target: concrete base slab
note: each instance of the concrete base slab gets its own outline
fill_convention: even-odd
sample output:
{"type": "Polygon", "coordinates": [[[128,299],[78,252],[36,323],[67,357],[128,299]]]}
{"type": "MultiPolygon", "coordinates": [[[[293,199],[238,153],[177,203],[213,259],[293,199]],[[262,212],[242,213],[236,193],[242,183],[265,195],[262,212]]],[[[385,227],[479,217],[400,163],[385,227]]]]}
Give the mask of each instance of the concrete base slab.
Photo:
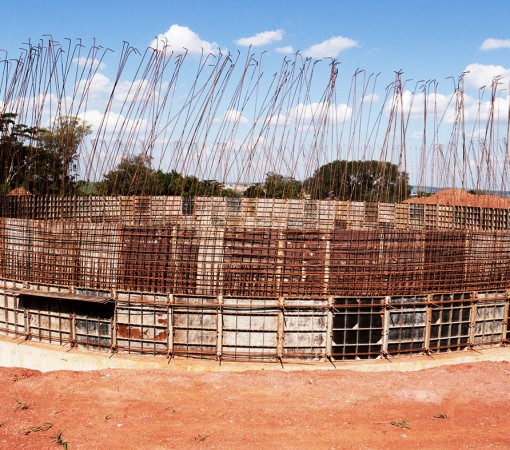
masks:
{"type": "Polygon", "coordinates": [[[60,370],[83,371],[110,369],[150,369],[196,371],[217,371],[282,370],[348,370],[370,372],[399,371],[417,371],[444,365],[449,365],[487,361],[503,361],[510,362],[510,348],[506,347],[491,348],[480,350],[470,350],[432,356],[417,356],[365,361],[336,362],[333,364],[328,362],[272,363],[234,362],[222,362],[181,358],[166,359],[161,357],[99,353],[10,338],[0,337],[0,367],[19,367],[47,372],[60,370]]]}

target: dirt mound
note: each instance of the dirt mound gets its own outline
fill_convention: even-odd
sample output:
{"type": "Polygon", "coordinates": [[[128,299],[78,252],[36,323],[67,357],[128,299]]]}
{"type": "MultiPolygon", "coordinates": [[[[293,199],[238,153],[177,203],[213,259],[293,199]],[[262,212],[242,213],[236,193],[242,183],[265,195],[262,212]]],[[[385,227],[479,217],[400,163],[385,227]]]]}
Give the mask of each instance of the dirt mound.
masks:
{"type": "Polygon", "coordinates": [[[510,198],[493,195],[483,195],[473,194],[461,189],[446,189],[427,197],[419,197],[408,199],[403,203],[426,204],[453,206],[467,206],[474,207],[495,208],[510,209],[510,198]]]}

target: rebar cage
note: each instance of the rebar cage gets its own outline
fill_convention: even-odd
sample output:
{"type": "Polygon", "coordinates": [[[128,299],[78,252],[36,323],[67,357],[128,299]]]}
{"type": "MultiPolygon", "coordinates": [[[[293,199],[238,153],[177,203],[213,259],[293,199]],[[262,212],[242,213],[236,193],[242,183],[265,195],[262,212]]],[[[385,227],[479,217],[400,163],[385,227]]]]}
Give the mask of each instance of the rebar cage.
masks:
{"type": "Polygon", "coordinates": [[[4,197],[0,204],[0,331],[6,335],[93,350],[233,360],[338,360],[367,359],[408,354],[440,352],[501,345],[507,341],[510,292],[510,233],[508,229],[509,210],[473,207],[300,200],[196,198],[191,201],[178,197],[26,197],[4,197]]]}

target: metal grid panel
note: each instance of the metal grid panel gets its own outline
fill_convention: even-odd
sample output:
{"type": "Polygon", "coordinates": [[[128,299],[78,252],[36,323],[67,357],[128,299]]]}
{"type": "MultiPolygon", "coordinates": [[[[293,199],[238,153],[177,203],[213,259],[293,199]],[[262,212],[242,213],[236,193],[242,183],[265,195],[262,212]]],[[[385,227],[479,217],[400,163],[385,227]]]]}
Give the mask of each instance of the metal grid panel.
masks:
{"type": "Polygon", "coordinates": [[[117,347],[122,350],[132,353],[168,354],[168,307],[151,303],[140,303],[130,302],[126,303],[118,304],[116,309],[117,347]]]}
{"type": "Polygon", "coordinates": [[[121,229],[121,239],[122,243],[120,255],[121,259],[120,265],[122,269],[119,278],[119,289],[130,291],[155,292],[164,292],[173,287],[175,269],[172,254],[172,227],[140,226],[123,225],[121,229]]]}
{"type": "Polygon", "coordinates": [[[350,230],[336,230],[332,233],[331,240],[329,271],[330,294],[334,296],[361,296],[374,294],[380,286],[381,280],[381,274],[379,264],[380,231],[350,230]]]}
{"type": "Polygon", "coordinates": [[[283,357],[303,359],[313,358],[311,359],[325,358],[327,351],[326,347],[327,337],[327,316],[326,301],[307,299],[309,300],[287,300],[284,315],[284,330],[283,357]]]}
{"type": "Polygon", "coordinates": [[[468,259],[468,255],[466,249],[466,233],[462,231],[426,231],[424,237],[424,264],[423,268],[424,276],[424,285],[421,292],[453,292],[463,290],[466,280],[466,264],[468,259]]]}
{"type": "Polygon", "coordinates": [[[37,341],[52,343],[59,345],[72,344],[72,305],[66,302],[45,298],[23,296],[19,300],[19,309],[26,309],[28,316],[27,327],[26,331],[30,338],[37,341]]]}
{"type": "Polygon", "coordinates": [[[432,297],[429,349],[436,352],[441,352],[457,350],[462,350],[470,345],[471,313],[472,307],[471,294],[441,294],[432,297]]]}
{"type": "Polygon", "coordinates": [[[277,356],[278,324],[278,310],[275,306],[275,300],[259,300],[255,302],[249,299],[225,299],[225,305],[222,316],[222,358],[236,360],[259,360],[274,361],[277,356]]]}
{"type": "Polygon", "coordinates": [[[324,294],[325,270],[325,259],[327,242],[325,234],[315,231],[305,231],[297,232],[287,231],[284,236],[280,246],[283,254],[283,258],[281,262],[282,266],[280,295],[285,296],[320,296],[324,294]]]}
{"type": "Polygon", "coordinates": [[[383,322],[384,310],[383,303],[384,299],[378,298],[338,298],[334,299],[332,338],[332,357],[336,360],[365,359],[379,358],[382,353],[383,343],[383,322]]]}
{"type": "Polygon", "coordinates": [[[500,293],[477,293],[476,314],[474,320],[473,343],[476,346],[488,346],[499,345],[505,340],[504,332],[505,306],[506,300],[504,292],[500,293]]]}
{"type": "Polygon", "coordinates": [[[1,332],[14,337],[21,336],[25,334],[24,310],[18,308],[18,298],[5,294],[0,294],[0,332],[1,332]]]}
{"type": "Polygon", "coordinates": [[[399,354],[426,350],[425,341],[426,336],[427,312],[426,297],[403,297],[401,298],[391,298],[390,308],[386,311],[388,323],[388,337],[387,354],[399,354]]]}
{"type": "Polygon", "coordinates": [[[224,283],[224,294],[233,297],[274,297],[279,291],[280,279],[277,275],[279,231],[265,229],[257,230],[229,230],[225,230],[223,271],[224,283]]]}
{"type": "Polygon", "coordinates": [[[188,298],[179,298],[176,304],[173,308],[173,347],[170,351],[176,355],[182,355],[203,358],[207,358],[216,357],[217,351],[217,311],[215,303],[215,299],[207,298],[198,298],[190,297],[188,298]]]}

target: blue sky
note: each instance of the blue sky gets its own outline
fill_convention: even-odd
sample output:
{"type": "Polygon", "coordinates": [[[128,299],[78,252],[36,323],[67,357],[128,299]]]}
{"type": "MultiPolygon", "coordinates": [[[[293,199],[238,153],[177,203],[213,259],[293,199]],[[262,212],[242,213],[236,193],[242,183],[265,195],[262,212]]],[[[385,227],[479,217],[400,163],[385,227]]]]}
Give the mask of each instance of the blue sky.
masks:
{"type": "MultiPolygon", "coordinates": [[[[465,77],[466,105],[475,109],[481,86],[489,84],[494,76],[503,75],[507,88],[510,74],[510,2],[503,0],[490,1],[373,1],[232,1],[116,1],[20,1],[10,3],[2,9],[2,26],[0,30],[0,49],[6,50],[10,58],[17,58],[24,42],[36,42],[49,33],[57,41],[80,38],[88,46],[93,42],[115,51],[100,69],[104,83],[111,82],[116,70],[115,57],[121,51],[123,41],[127,41],[142,53],[158,37],[176,49],[186,45],[191,54],[201,48],[246,53],[250,44],[252,53],[259,55],[264,51],[264,68],[269,74],[280,69],[283,58],[299,51],[305,56],[321,59],[332,57],[339,61],[339,103],[346,102],[352,76],[356,69],[365,69],[367,74],[381,73],[379,97],[384,97],[383,87],[394,80],[394,71],[402,70],[410,93],[419,80],[436,80],[444,103],[451,99],[453,84],[451,77],[458,78],[463,71],[470,71],[465,77]]],[[[418,134],[413,135],[411,126],[408,138],[416,137],[416,146],[421,142],[418,134]]],[[[501,96],[508,102],[508,95],[503,86],[501,96]]],[[[414,132],[419,133],[420,126],[417,122],[414,132]]],[[[180,85],[184,91],[188,88],[184,83],[180,85]]]]}
{"type": "Polygon", "coordinates": [[[503,0],[487,2],[469,0],[461,1],[390,1],[227,1],[115,1],[71,1],[19,1],[10,3],[2,9],[2,27],[0,31],[0,47],[15,55],[19,46],[28,39],[36,40],[46,33],[58,40],[81,37],[87,43],[93,38],[101,45],[116,50],[120,49],[123,39],[142,51],[157,36],[164,33],[174,24],[187,27],[206,41],[234,51],[241,47],[235,43],[238,39],[269,31],[283,30],[281,40],[256,47],[256,50],[269,50],[276,54],[275,49],[290,46],[295,50],[304,51],[335,36],[341,36],[357,41],[357,46],[331,55],[342,61],[342,69],[349,73],[358,67],[371,72],[390,72],[402,69],[409,78],[440,79],[450,76],[457,76],[470,64],[474,63],[510,66],[510,47],[485,51],[479,49],[486,39],[510,39],[508,20],[510,16],[510,2],[503,0]]]}

